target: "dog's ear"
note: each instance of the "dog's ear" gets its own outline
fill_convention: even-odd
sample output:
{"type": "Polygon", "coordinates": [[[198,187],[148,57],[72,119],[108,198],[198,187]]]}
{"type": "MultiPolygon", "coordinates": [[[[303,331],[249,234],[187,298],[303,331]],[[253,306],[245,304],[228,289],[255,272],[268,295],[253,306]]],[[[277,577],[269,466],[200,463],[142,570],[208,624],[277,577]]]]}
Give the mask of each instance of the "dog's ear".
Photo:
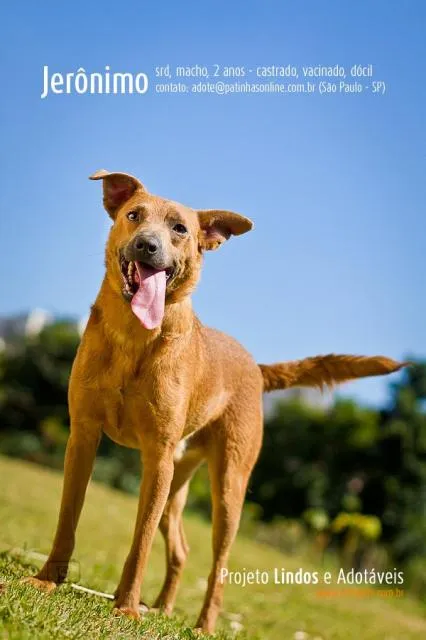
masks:
{"type": "Polygon", "coordinates": [[[200,210],[197,212],[200,226],[200,236],[199,245],[202,250],[213,250],[217,248],[232,235],[240,235],[249,231],[253,228],[253,222],[249,219],[234,212],[223,210],[200,210]]]}
{"type": "Polygon", "coordinates": [[[137,190],[145,192],[147,191],[141,182],[133,176],[125,173],[111,173],[105,170],[99,170],[88,178],[92,180],[103,180],[103,199],[104,207],[109,214],[114,220],[119,207],[126,202],[137,190]]]}

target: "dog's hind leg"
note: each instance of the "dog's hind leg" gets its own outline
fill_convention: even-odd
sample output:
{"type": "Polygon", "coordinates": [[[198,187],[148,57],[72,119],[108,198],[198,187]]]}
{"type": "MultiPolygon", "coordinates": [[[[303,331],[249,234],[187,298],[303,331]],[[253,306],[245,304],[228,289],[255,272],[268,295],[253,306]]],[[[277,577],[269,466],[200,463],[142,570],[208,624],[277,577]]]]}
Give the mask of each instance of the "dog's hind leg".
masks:
{"type": "Polygon", "coordinates": [[[250,412],[240,408],[226,415],[212,432],[213,438],[207,453],[212,492],[213,540],[213,566],[209,576],[207,590],[202,609],[195,627],[207,633],[213,633],[222,604],[223,592],[229,554],[238,529],[243,504],[248,481],[260,449],[262,430],[261,410],[257,406],[250,412]]]}
{"type": "Polygon", "coordinates": [[[175,461],[174,474],[168,500],[159,526],[165,541],[167,566],[165,579],[161,590],[154,604],[154,609],[158,608],[168,615],[172,613],[179,583],[189,550],[183,527],[182,514],[187,498],[190,480],[193,474],[205,458],[205,451],[193,442],[179,459],[175,461]]]}

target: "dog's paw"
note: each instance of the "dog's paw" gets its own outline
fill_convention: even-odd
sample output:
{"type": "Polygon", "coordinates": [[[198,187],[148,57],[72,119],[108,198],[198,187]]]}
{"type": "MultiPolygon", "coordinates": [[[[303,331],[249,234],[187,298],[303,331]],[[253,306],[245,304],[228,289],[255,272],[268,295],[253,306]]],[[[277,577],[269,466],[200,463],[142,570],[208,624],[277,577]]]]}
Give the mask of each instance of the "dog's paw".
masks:
{"type": "Polygon", "coordinates": [[[140,619],[140,614],[139,609],[132,608],[132,607],[121,606],[117,606],[113,608],[112,612],[114,616],[118,616],[123,615],[138,620],[140,619]]]}
{"type": "Polygon", "coordinates": [[[203,637],[208,636],[214,634],[214,629],[215,625],[213,624],[209,624],[205,621],[200,622],[200,620],[198,620],[195,626],[192,630],[194,634],[194,635],[203,637]]]}
{"type": "Polygon", "coordinates": [[[151,611],[152,610],[148,604],[141,600],[139,603],[139,611],[141,615],[145,614],[151,611]]]}
{"type": "Polygon", "coordinates": [[[155,614],[162,614],[167,617],[171,617],[173,612],[173,604],[168,603],[166,598],[165,598],[160,594],[155,601],[153,605],[149,608],[149,612],[155,614]]]}
{"type": "Polygon", "coordinates": [[[161,614],[167,617],[171,617],[172,615],[172,608],[168,608],[163,606],[164,605],[158,606],[155,605],[149,608],[149,613],[152,614],[156,615],[161,614]]]}
{"type": "Polygon", "coordinates": [[[20,583],[26,585],[30,585],[41,591],[46,593],[50,593],[54,591],[57,586],[55,582],[47,580],[43,580],[33,576],[21,578],[20,583]]]}

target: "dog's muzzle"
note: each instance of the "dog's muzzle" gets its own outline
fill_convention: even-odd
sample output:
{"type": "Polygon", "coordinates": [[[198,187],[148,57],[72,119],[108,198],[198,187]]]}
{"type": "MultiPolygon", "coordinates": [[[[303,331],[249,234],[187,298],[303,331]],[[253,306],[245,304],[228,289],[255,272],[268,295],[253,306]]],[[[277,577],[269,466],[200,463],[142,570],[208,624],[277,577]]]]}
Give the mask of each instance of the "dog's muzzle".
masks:
{"type": "Polygon", "coordinates": [[[167,284],[168,284],[175,274],[175,268],[166,254],[160,238],[156,235],[152,233],[140,233],[133,238],[119,253],[120,268],[123,280],[123,295],[130,301],[138,289],[139,281],[137,264],[159,271],[165,271],[167,284]]]}

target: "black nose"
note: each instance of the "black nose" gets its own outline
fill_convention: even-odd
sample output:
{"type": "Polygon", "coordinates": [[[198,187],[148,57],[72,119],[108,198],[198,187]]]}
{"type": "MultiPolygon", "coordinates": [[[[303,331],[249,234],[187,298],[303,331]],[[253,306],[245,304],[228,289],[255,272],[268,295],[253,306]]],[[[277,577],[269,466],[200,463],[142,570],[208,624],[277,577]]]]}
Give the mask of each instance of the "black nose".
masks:
{"type": "Polygon", "coordinates": [[[137,251],[143,252],[149,255],[154,255],[159,251],[160,247],[160,242],[158,238],[152,235],[140,235],[135,238],[134,246],[137,251]]]}

